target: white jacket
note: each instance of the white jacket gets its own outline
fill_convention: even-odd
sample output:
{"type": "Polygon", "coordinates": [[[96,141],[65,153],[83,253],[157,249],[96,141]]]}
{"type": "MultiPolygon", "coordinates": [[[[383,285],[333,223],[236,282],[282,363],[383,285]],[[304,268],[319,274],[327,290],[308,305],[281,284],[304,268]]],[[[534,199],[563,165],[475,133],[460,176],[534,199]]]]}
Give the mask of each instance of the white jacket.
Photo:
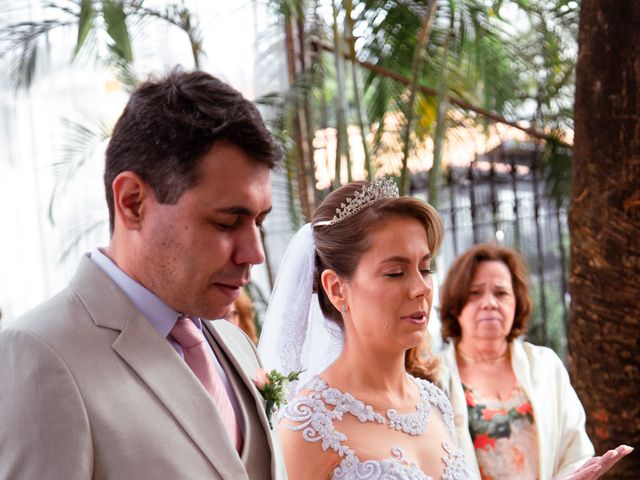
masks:
{"type": "MultiPolygon", "coordinates": [[[[531,403],[537,431],[539,458],[539,479],[544,480],[559,479],[573,472],[586,461],[594,455],[594,448],[586,433],[585,426],[585,412],[577,395],[570,383],[568,373],[558,356],[549,348],[537,346],[515,339],[510,345],[512,367],[516,377],[531,403]]],[[[457,436],[472,473],[480,478],[475,451],[468,428],[468,412],[464,393],[457,366],[454,344],[450,343],[439,355],[444,363],[439,382],[441,387],[449,397],[453,407],[457,436]]]]}

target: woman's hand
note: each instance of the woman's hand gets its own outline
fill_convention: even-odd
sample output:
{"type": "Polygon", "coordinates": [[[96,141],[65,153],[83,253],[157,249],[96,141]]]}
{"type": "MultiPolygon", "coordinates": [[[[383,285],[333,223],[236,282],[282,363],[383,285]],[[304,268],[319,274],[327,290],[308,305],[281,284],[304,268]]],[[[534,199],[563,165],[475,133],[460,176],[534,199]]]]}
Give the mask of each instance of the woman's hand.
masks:
{"type": "Polygon", "coordinates": [[[633,451],[633,448],[625,445],[620,445],[615,449],[607,451],[604,455],[591,458],[591,459],[586,462],[572,474],[564,478],[563,480],[593,480],[597,479],[615,465],[622,458],[633,451]]]}

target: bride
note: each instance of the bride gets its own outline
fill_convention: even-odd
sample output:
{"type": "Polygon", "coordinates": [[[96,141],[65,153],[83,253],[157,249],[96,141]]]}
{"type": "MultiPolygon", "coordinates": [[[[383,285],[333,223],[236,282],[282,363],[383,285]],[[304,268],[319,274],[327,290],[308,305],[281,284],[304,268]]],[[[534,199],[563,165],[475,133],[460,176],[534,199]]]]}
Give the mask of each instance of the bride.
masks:
{"type": "Polygon", "coordinates": [[[430,382],[412,377],[405,370],[405,352],[421,343],[425,333],[432,301],[432,282],[430,265],[443,237],[442,223],[435,209],[416,198],[398,197],[397,188],[389,179],[370,182],[353,182],[331,193],[318,208],[311,223],[304,226],[292,240],[282,263],[263,329],[259,349],[266,367],[287,373],[292,370],[304,369],[305,379],[292,386],[292,397],[281,414],[279,429],[288,475],[292,479],[391,479],[418,480],[471,478],[456,440],[451,405],[443,393],[430,382]]]}

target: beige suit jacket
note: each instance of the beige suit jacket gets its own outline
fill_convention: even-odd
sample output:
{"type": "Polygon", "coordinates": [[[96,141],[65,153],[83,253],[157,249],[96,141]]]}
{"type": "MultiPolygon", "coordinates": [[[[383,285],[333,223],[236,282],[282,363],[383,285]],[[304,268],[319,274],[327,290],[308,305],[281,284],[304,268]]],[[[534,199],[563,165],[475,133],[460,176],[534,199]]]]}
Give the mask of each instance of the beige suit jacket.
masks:
{"type": "Polygon", "coordinates": [[[244,422],[244,447],[240,456],[233,447],[212,401],[198,380],[174,349],[137,310],[120,289],[88,257],[84,257],[68,288],[0,331],[0,480],[151,479],[237,480],[252,479],[285,479],[286,475],[276,433],[269,428],[265,412],[265,403],[251,380],[260,366],[255,349],[244,333],[226,321],[205,322],[205,334],[228,376],[238,400],[244,422]]]}

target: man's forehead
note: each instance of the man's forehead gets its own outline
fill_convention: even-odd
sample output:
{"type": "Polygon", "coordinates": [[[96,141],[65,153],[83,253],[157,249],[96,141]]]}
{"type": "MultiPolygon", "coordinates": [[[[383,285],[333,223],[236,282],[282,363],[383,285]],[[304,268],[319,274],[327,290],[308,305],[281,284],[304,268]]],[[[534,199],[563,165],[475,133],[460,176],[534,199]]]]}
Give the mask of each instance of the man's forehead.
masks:
{"type": "Polygon", "coordinates": [[[218,172],[214,174],[202,175],[189,191],[192,196],[201,198],[209,208],[236,214],[257,214],[270,211],[272,203],[271,185],[268,171],[249,171],[242,175],[238,172],[218,172]]]}

